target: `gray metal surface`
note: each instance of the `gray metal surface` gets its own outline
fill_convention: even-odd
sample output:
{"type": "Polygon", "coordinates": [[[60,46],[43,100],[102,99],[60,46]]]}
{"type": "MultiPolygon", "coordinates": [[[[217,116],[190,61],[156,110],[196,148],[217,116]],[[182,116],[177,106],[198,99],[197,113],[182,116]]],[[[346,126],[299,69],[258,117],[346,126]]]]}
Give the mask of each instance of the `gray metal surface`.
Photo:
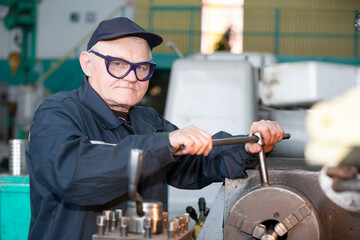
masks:
{"type": "MultiPolygon", "coordinates": [[[[281,170],[268,168],[268,170],[271,186],[279,186],[284,189],[289,189],[293,192],[304,197],[312,206],[316,214],[319,228],[320,238],[322,240],[356,239],[360,234],[360,214],[352,213],[338,206],[328,199],[320,188],[319,181],[319,171],[314,171],[298,169],[285,169],[281,170]]],[[[225,188],[225,198],[224,221],[228,220],[231,210],[237,202],[245,196],[261,186],[260,174],[258,170],[248,170],[248,178],[234,180],[226,179],[225,188]]],[[[287,208],[291,201],[291,194],[282,194],[283,198],[278,201],[283,204],[276,205],[275,212],[282,211],[287,208]]],[[[252,213],[260,218],[261,214],[267,206],[259,206],[251,211],[252,213]]],[[[292,235],[288,234],[289,238],[292,235]]],[[[267,198],[271,201],[270,197],[267,198]]]]}

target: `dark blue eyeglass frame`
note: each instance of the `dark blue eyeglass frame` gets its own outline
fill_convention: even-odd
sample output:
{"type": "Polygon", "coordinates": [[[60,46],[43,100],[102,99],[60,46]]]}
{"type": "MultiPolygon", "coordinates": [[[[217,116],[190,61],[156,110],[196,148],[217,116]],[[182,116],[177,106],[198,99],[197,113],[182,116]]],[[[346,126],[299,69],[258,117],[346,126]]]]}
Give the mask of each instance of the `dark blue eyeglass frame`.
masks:
{"type": "Polygon", "coordinates": [[[121,79],[125,77],[133,70],[138,81],[145,81],[149,80],[152,76],[154,72],[156,65],[155,63],[151,62],[146,62],[132,63],[123,59],[114,57],[108,55],[106,56],[95,51],[91,50],[89,50],[89,53],[93,53],[98,56],[104,59],[105,61],[105,65],[108,73],[113,77],[119,79],[121,79]],[[122,61],[130,65],[130,67],[128,71],[123,75],[119,77],[112,74],[109,70],[109,66],[111,61],[122,61]],[[140,66],[145,64],[149,64],[149,71],[148,76],[143,79],[139,79],[137,75],[136,69],[139,65],[140,66]]]}

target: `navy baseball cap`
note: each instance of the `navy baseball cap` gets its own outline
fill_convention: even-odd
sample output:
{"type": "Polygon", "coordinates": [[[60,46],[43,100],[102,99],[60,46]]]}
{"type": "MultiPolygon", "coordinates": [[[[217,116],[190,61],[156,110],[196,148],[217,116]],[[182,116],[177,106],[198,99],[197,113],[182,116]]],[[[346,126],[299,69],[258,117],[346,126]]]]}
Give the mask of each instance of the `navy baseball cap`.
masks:
{"type": "Polygon", "coordinates": [[[152,33],[148,32],[129,19],[125,17],[118,17],[100,22],[100,23],[92,35],[87,45],[87,50],[90,50],[98,41],[103,40],[109,40],[114,39],[125,36],[136,36],[145,39],[148,43],[151,49],[161,44],[163,40],[159,35],[152,33]]]}

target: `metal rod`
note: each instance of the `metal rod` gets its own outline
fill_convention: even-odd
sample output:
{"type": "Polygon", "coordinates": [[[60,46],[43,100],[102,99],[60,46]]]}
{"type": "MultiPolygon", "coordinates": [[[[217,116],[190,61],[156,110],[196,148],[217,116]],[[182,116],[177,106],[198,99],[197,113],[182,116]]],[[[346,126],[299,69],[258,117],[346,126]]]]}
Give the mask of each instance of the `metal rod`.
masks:
{"type": "MultiPolygon", "coordinates": [[[[213,144],[213,146],[218,146],[229,145],[238,144],[251,143],[255,143],[259,141],[259,137],[255,135],[251,136],[241,136],[233,137],[218,139],[214,139],[212,140],[213,144]]],[[[290,138],[290,134],[289,133],[285,133],[283,137],[283,139],[288,139],[290,138]]]]}
{"type": "MultiPolygon", "coordinates": [[[[269,180],[266,162],[263,140],[260,133],[255,133],[251,136],[242,136],[232,137],[220,139],[213,139],[212,141],[214,146],[232,145],[235,144],[255,143],[259,143],[261,146],[261,152],[259,152],[259,160],[261,179],[262,183],[265,187],[269,185],[269,180]]],[[[283,139],[287,139],[291,138],[289,133],[285,133],[283,137],[283,139]]]]}
{"type": "Polygon", "coordinates": [[[261,146],[261,152],[259,152],[259,159],[260,171],[262,183],[264,186],[268,186],[269,184],[269,179],[268,174],[265,157],[264,145],[263,140],[260,133],[253,133],[258,137],[259,141],[258,142],[261,146]]]}

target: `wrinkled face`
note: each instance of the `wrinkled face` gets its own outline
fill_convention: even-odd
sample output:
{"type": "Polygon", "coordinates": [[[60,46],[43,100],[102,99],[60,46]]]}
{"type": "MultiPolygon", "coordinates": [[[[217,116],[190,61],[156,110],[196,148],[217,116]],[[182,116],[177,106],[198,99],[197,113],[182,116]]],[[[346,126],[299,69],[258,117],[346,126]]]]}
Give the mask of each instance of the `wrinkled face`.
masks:
{"type": "MultiPolygon", "coordinates": [[[[90,63],[89,73],[85,73],[88,77],[90,86],[97,92],[110,108],[114,110],[127,112],[130,108],[140,102],[148,89],[149,81],[138,81],[133,70],[126,77],[119,79],[112,77],[107,71],[104,59],[99,57],[92,53],[86,53],[89,55],[90,63]]],[[[130,62],[135,63],[147,61],[151,61],[151,54],[147,41],[137,37],[125,37],[108,41],[100,41],[91,49],[104,55],[109,55],[113,57],[121,58],[130,62]]]]}

